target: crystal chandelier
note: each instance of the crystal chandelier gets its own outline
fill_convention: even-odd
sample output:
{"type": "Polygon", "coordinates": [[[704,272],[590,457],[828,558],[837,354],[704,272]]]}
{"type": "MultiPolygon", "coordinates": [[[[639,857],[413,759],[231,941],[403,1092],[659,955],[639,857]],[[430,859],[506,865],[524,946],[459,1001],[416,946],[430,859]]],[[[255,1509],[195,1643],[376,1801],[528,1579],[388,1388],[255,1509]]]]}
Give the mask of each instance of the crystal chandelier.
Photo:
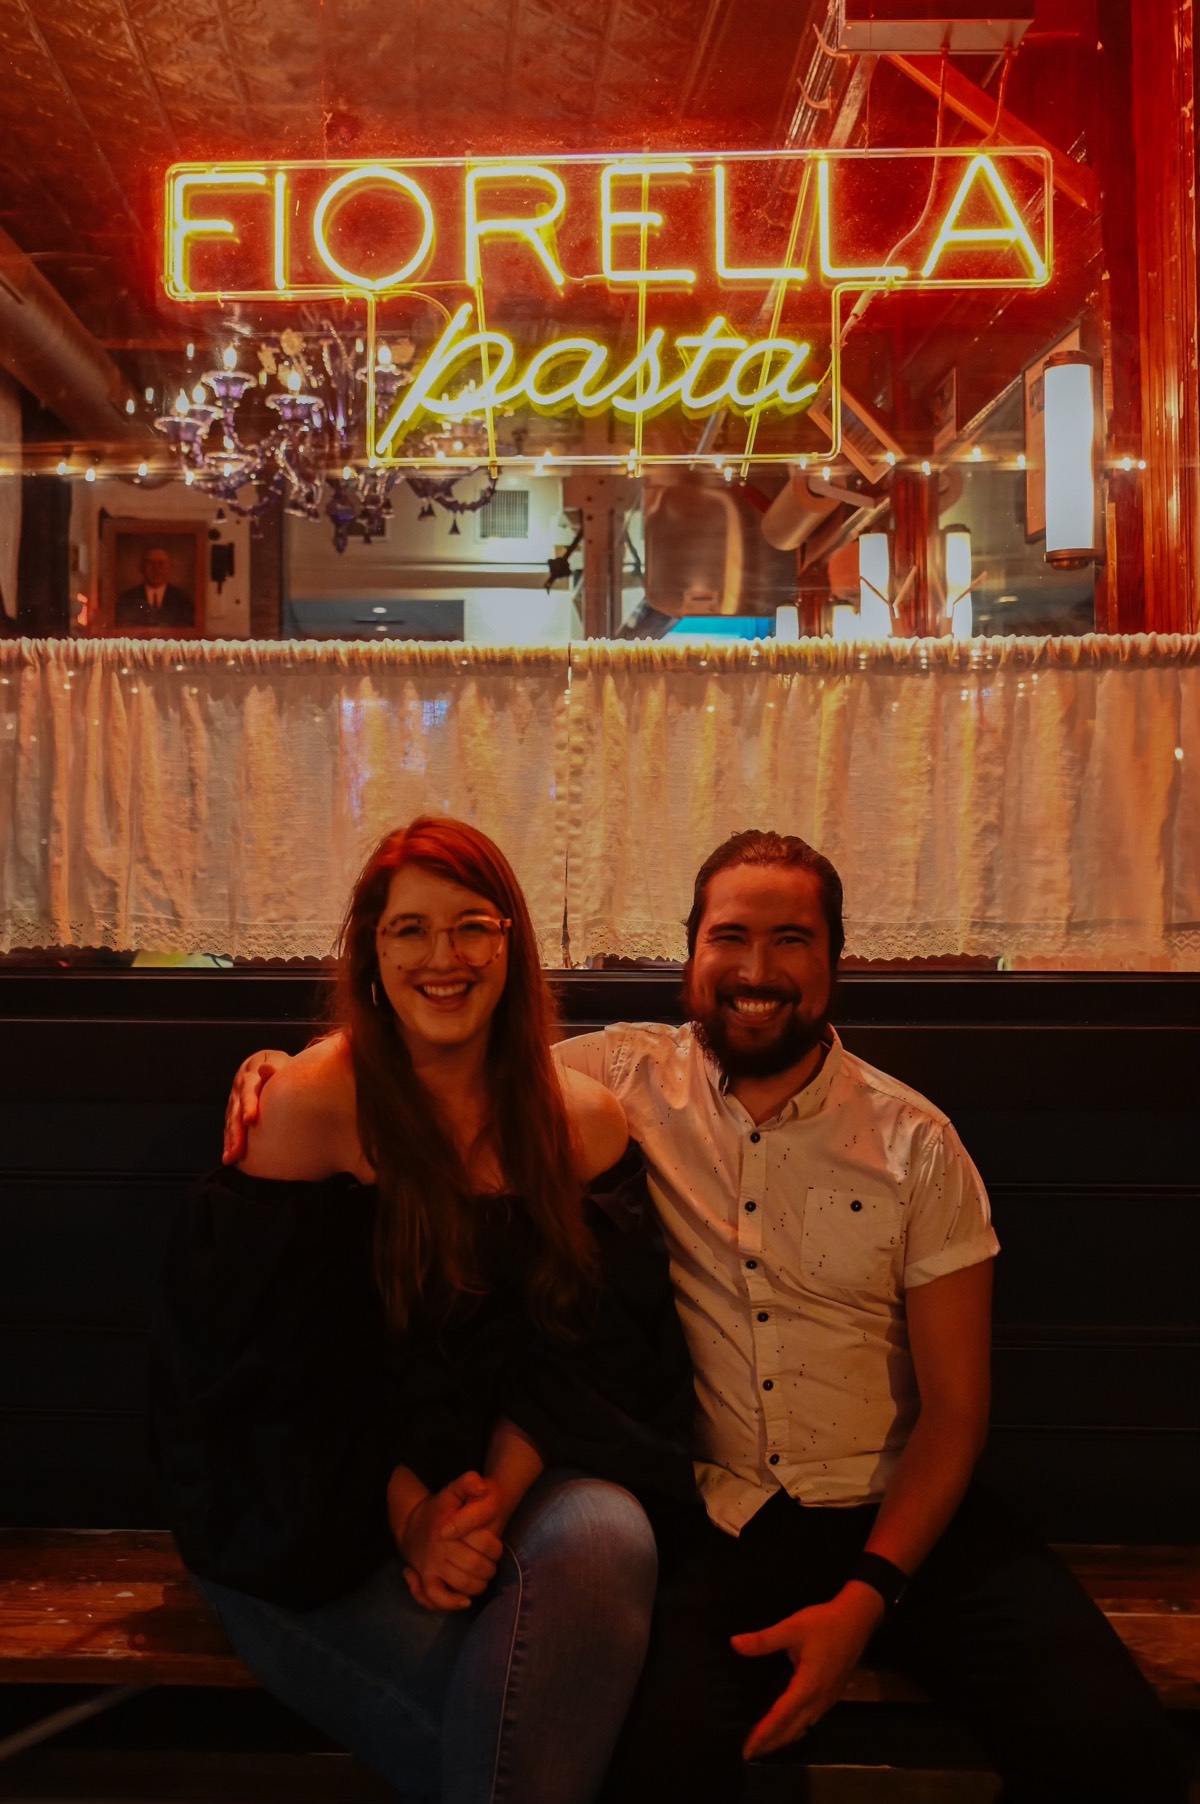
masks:
{"type": "Polygon", "coordinates": [[[366,362],[362,338],[348,339],[326,320],[307,331],[286,330],[257,344],[258,376],[239,368],[238,348],[231,343],[222,354],[222,367],[206,371],[189,396],[181,390],[174,410],[154,421],[176,454],[186,482],[255,522],[278,502],[288,514],[312,520],[329,519],[338,553],[355,537],[368,544],[384,533],[395,483],[404,479],[423,503],[420,518],[432,517],[435,504],[455,516],[484,507],[495,492],[496,478],[488,476],[480,490],[463,499],[455,490],[487,464],[486,430],[482,421],[443,422],[409,441],[410,452],[434,464],[449,457],[479,457],[474,466],[427,474],[372,466],[363,453],[369,378],[373,375],[377,420],[385,419],[411,380],[412,343],[377,344],[373,373],[366,362]]]}

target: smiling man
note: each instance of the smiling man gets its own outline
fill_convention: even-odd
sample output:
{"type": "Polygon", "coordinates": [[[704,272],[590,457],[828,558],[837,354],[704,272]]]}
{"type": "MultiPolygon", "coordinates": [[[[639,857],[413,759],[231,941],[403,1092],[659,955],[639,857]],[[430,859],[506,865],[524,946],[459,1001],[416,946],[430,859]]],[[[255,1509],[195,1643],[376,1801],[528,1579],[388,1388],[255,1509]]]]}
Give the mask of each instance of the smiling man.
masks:
{"type": "Polygon", "coordinates": [[[971,1480],[988,1428],[991,1264],[998,1247],[982,1182],[945,1115],[921,1096],[845,1051],[827,1016],[843,939],[841,882],[831,863],[798,838],[751,830],[731,837],[700,868],[687,927],[686,1026],[621,1024],[562,1043],[555,1056],[614,1090],[644,1151],[671,1254],[676,1299],[697,1375],[699,1480],[707,1516],[663,1589],[648,1666],[603,1796],[629,1804],[681,1796],[693,1804],[733,1804],[743,1761],[794,1743],[834,1704],[870,1642],[970,1725],[1004,1779],[1006,1804],[1183,1799],[1187,1784],[1159,1706],[1106,1622],[1064,1568],[971,1480]]]}
{"type": "MultiPolygon", "coordinates": [[[[835,1703],[868,1645],[965,1721],[1004,1780],[1003,1804],[1183,1804],[1187,1766],[1154,1696],[1109,1625],[1064,1567],[971,1478],[988,1429],[991,1267],[998,1248],[983,1183],[946,1116],[922,1096],[846,1051],[827,1017],[843,942],[841,881],[830,862],[799,838],[748,830],[725,841],[700,868],[687,925],[686,1026],[620,1023],[556,1046],[559,1065],[596,1077],[617,1095],[644,1154],[669,1249],[675,1297],[696,1373],[698,1481],[706,1512],[667,1565],[645,1672],[602,1797],[613,1804],[736,1804],[745,1760],[795,1743],[835,1703]]],[[[227,1157],[235,1155],[269,1057],[258,1054],[243,1066],[231,1105],[227,1157]]]]}

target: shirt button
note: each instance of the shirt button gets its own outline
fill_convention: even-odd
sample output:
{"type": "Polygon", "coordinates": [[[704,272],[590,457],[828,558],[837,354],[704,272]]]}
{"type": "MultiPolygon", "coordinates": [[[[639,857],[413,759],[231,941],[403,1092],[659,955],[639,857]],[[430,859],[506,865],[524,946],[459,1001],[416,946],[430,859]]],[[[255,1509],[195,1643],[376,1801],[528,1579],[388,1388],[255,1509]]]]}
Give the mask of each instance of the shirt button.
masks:
{"type": "Polygon", "coordinates": [[[752,1270],[757,1269],[758,1262],[754,1259],[748,1259],[746,1262],[746,1268],[752,1270]]]}
{"type": "Polygon", "coordinates": [[[745,1212],[750,1213],[754,1212],[756,1208],[756,1203],[753,1201],[749,1201],[744,1205],[745,1209],[745,1212]]]}
{"type": "Polygon", "coordinates": [[[860,1212],[863,1206],[861,1200],[856,1199],[851,1202],[851,1210],[855,1212],[860,1212]]]}
{"type": "Polygon", "coordinates": [[[768,1312],[764,1311],[759,1311],[756,1319],[761,1323],[767,1322],[769,1318],[768,1312]]]}
{"type": "Polygon", "coordinates": [[[758,1144],[761,1139],[761,1134],[757,1131],[753,1131],[749,1136],[750,1142],[753,1144],[758,1144]]]}
{"type": "Polygon", "coordinates": [[[771,1391],[774,1387],[773,1381],[769,1379],[764,1381],[762,1387],[764,1391],[771,1391]]]}
{"type": "Polygon", "coordinates": [[[769,1456],[769,1463],[773,1466],[778,1465],[780,1457],[777,1453],[769,1456]]]}

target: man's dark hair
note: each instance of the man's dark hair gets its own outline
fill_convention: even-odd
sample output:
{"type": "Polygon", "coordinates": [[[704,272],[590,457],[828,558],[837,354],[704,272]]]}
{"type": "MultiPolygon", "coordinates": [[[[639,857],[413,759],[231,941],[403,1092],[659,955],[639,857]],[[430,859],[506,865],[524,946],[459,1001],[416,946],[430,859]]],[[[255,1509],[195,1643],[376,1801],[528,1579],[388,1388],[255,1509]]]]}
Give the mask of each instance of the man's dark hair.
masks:
{"type": "Polygon", "coordinates": [[[836,970],[844,945],[845,938],[842,918],[843,890],[840,876],[831,862],[798,836],[748,828],[732,835],[711,853],[697,872],[692,906],[686,924],[688,958],[692,957],[710,882],[720,871],[744,865],[767,867],[779,866],[797,868],[811,872],[817,880],[822,910],[827,924],[831,970],[836,970]]]}

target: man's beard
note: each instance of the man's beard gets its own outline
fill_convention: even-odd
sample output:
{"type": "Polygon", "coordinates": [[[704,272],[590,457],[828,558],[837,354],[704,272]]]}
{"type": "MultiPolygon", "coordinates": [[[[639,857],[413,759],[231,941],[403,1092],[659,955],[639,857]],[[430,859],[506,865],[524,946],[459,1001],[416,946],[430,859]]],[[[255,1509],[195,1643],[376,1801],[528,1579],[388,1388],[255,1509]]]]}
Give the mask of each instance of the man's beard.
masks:
{"type": "MultiPolygon", "coordinates": [[[[828,1022],[824,1015],[817,1019],[805,1018],[792,1009],[774,1037],[758,1045],[748,1046],[734,1042],[729,1032],[720,995],[712,1008],[702,1008],[692,992],[689,974],[685,974],[684,997],[695,1035],[701,1046],[728,1079],[773,1077],[798,1065],[820,1044],[828,1038],[828,1022]]],[[[794,993],[771,986],[755,990],[741,985],[733,994],[765,1000],[776,1000],[789,1004],[795,1001],[794,993]]]]}

